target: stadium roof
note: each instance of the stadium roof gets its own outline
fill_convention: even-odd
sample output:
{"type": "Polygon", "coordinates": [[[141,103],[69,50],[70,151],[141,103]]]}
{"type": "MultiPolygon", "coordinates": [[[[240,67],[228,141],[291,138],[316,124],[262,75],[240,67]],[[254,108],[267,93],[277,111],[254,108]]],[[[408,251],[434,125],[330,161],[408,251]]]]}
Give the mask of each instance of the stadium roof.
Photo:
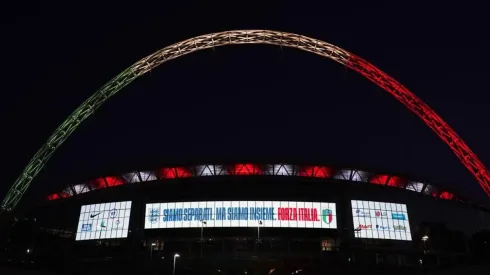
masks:
{"type": "Polygon", "coordinates": [[[51,194],[46,198],[49,200],[55,200],[67,198],[87,193],[96,190],[131,184],[136,184],[145,182],[175,180],[181,178],[186,178],[216,176],[283,176],[341,180],[368,184],[372,184],[402,189],[418,193],[438,199],[447,200],[453,200],[465,203],[470,203],[469,201],[446,190],[425,181],[420,181],[410,180],[399,176],[380,173],[375,173],[357,169],[341,169],[328,166],[316,165],[272,164],[238,163],[240,164],[211,164],[187,166],[179,166],[163,167],[158,169],[141,171],[133,171],[125,174],[101,177],[81,183],[69,185],[59,192],[51,194]]]}

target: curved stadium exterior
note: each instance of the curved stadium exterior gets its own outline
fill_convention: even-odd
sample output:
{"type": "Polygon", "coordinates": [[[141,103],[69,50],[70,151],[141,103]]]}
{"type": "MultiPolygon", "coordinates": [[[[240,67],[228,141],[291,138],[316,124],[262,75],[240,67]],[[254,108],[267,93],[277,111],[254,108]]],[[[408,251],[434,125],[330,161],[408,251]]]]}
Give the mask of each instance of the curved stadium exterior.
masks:
{"type": "MultiPolygon", "coordinates": [[[[70,185],[56,193],[47,195],[45,203],[37,207],[28,215],[40,233],[24,244],[45,262],[51,262],[53,258],[70,255],[78,260],[95,261],[103,259],[139,259],[146,262],[167,261],[176,253],[180,254],[181,269],[192,270],[195,263],[206,258],[207,267],[216,271],[237,269],[250,271],[250,261],[254,261],[254,269],[260,261],[261,270],[286,269],[285,265],[277,263],[288,258],[289,271],[296,272],[306,266],[362,263],[371,264],[389,264],[399,266],[414,266],[419,264],[422,254],[428,262],[454,261],[454,255],[463,255],[469,251],[455,240],[453,247],[439,248],[437,242],[442,227],[465,239],[490,225],[490,212],[483,207],[477,206],[457,195],[431,183],[406,179],[399,176],[375,173],[356,169],[341,169],[320,165],[268,164],[243,163],[239,164],[182,166],[166,167],[149,171],[136,171],[116,176],[102,177],[82,183],[70,185]],[[203,201],[212,202],[290,202],[330,203],[334,205],[328,227],[316,228],[299,228],[302,226],[268,226],[260,220],[266,216],[260,216],[250,225],[220,227],[204,222],[210,218],[204,215],[195,216],[196,223],[189,227],[175,228],[147,227],[153,217],[147,214],[153,205],[203,201]],[[104,237],[88,240],[80,240],[82,222],[79,222],[83,205],[131,201],[129,220],[126,229],[127,238],[116,238],[104,237]],[[375,221],[374,216],[384,215],[385,208],[371,213],[374,219],[354,219],[371,211],[362,207],[362,202],[379,206],[379,202],[394,205],[401,211],[401,206],[406,205],[403,214],[396,214],[393,205],[393,215],[406,215],[406,226],[395,225],[405,230],[405,237],[395,238],[359,234],[384,227],[375,221]],[[422,236],[428,236],[430,240],[422,241],[422,236]],[[48,250],[42,243],[50,243],[48,250]],[[453,256],[444,259],[448,252],[453,256]]],[[[313,219],[314,215],[324,215],[315,211],[303,214],[306,220],[313,219]]],[[[12,234],[13,239],[21,239],[25,232],[19,229],[12,234]]],[[[293,217],[292,211],[281,215],[293,217]]],[[[161,215],[153,220],[162,220],[161,215]]],[[[274,212],[276,218],[282,214],[274,212]]]]}

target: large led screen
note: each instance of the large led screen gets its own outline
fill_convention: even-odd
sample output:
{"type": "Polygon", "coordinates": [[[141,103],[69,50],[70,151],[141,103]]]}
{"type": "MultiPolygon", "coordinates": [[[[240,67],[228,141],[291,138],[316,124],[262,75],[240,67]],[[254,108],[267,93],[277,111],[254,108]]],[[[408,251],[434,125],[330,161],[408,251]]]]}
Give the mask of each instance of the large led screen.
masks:
{"type": "Polygon", "coordinates": [[[160,228],[181,228],[210,227],[259,227],[316,228],[337,228],[336,211],[336,203],[304,202],[272,201],[202,201],[197,202],[157,203],[146,205],[145,224],[145,229],[160,228]]]}
{"type": "Polygon", "coordinates": [[[113,238],[126,238],[128,234],[128,230],[131,210],[131,201],[126,201],[122,202],[115,202],[98,204],[86,205],[82,205],[76,236],[76,240],[108,239],[113,238]]]}
{"type": "Polygon", "coordinates": [[[356,238],[386,239],[395,240],[403,240],[410,241],[412,240],[408,215],[406,205],[404,204],[381,202],[367,201],[351,200],[354,230],[354,234],[356,238]]]}

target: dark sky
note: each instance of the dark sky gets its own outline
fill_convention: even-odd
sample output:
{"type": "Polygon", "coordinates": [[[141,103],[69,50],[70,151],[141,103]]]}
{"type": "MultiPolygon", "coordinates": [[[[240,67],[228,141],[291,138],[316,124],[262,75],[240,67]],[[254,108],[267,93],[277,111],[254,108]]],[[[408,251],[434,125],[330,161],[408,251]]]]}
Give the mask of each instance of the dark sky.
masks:
{"type": "MultiPolygon", "coordinates": [[[[67,1],[14,1],[1,9],[2,37],[2,128],[4,176],[0,188],[1,197],[36,151],[60,123],[84,100],[111,78],[139,59],[172,43],[201,34],[234,29],[270,29],[299,33],[335,44],[366,59],[397,79],[427,103],[451,125],[486,164],[490,166],[490,141],[488,79],[490,62],[487,7],[477,1],[443,1],[418,1],[263,1],[235,1],[221,2],[199,1],[160,1],[156,3],[100,1],[96,4],[67,1]]],[[[296,50],[270,46],[245,45],[220,48],[192,54],[167,63],[139,79],[114,97],[78,129],[56,153],[34,184],[50,190],[96,176],[157,166],[163,163],[212,162],[250,160],[268,160],[302,162],[318,162],[340,166],[350,166],[405,175],[415,179],[428,179],[474,199],[484,199],[483,191],[446,145],[419,119],[383,90],[359,75],[330,60],[296,50]]]]}

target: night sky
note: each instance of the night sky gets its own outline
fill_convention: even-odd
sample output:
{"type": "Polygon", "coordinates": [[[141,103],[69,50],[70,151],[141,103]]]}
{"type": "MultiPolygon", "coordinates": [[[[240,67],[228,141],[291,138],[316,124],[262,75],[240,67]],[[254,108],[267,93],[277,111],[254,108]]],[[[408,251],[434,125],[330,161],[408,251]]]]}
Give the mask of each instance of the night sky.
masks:
{"type": "MultiPolygon", "coordinates": [[[[232,1],[216,3],[208,1],[162,1],[158,4],[139,1],[132,3],[101,1],[96,4],[76,4],[71,1],[14,1],[1,10],[2,99],[1,120],[3,177],[0,188],[1,198],[35,152],[63,120],[80,104],[106,82],[139,59],[175,42],[202,34],[235,29],[270,29],[297,33],[324,40],[361,56],[397,79],[427,103],[454,128],[486,165],[490,168],[490,141],[488,79],[490,63],[487,8],[476,1],[429,3],[434,1],[362,1],[341,4],[329,1],[232,1]]],[[[485,200],[483,191],[446,145],[418,118],[383,90],[356,73],[330,60],[304,52],[272,46],[243,45],[218,48],[196,53],[168,62],[131,84],[110,100],[78,129],[56,153],[34,183],[39,193],[59,190],[60,186],[114,173],[157,167],[162,164],[235,162],[239,161],[321,163],[399,174],[413,179],[430,180],[472,199],[485,200]]]]}

